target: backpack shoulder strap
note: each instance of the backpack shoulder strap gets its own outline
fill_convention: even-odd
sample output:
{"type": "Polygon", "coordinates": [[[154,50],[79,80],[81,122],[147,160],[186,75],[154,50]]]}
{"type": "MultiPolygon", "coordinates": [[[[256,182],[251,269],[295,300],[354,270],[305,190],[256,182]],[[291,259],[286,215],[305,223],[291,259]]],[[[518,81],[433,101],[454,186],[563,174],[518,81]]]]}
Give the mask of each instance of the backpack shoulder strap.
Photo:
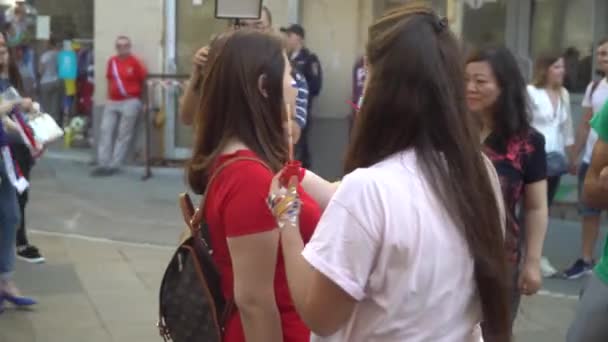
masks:
{"type": "Polygon", "coordinates": [[[200,226],[203,221],[204,215],[204,210],[206,203],[207,195],[210,188],[213,182],[220,173],[229,166],[237,162],[242,161],[249,161],[257,163],[265,167],[266,169],[271,170],[269,166],[261,160],[257,158],[249,157],[237,157],[229,160],[223,163],[216,168],[209,179],[204,193],[202,196],[200,204],[198,208],[195,212],[190,222],[190,228],[196,230],[200,230],[200,226]]]}

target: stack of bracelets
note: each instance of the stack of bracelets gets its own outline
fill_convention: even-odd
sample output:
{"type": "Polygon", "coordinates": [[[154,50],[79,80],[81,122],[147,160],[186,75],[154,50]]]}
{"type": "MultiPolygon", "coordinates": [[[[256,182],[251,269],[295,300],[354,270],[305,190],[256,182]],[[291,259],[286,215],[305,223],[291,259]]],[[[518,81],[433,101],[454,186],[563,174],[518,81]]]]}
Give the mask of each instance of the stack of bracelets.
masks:
{"type": "Polygon", "coordinates": [[[268,197],[268,205],[272,213],[277,220],[280,229],[284,228],[288,223],[294,226],[298,224],[298,221],[301,203],[297,190],[297,186],[293,185],[288,188],[281,187],[278,195],[274,194],[270,194],[268,197]]]}

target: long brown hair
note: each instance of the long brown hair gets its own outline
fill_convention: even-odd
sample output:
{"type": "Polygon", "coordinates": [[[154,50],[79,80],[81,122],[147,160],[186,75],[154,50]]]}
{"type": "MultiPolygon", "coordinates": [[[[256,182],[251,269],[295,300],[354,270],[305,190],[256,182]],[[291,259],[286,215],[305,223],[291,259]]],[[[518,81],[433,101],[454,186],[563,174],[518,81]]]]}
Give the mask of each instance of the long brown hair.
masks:
{"type": "Polygon", "coordinates": [[[24,87],[23,82],[19,68],[16,61],[15,54],[15,48],[8,48],[8,38],[5,32],[1,32],[4,43],[3,45],[7,47],[7,51],[9,59],[8,65],[4,66],[9,69],[7,71],[9,79],[10,84],[18,91],[20,95],[24,96],[24,87]]]}
{"type": "Polygon", "coordinates": [[[510,285],[498,205],[481,151],[479,130],[472,115],[466,109],[465,96],[464,63],[458,41],[447,26],[447,22],[436,15],[432,9],[420,2],[412,2],[389,12],[370,27],[367,55],[371,70],[360,113],[355,124],[353,141],[349,147],[345,163],[345,173],[370,166],[398,152],[413,148],[429,183],[450,216],[462,231],[474,260],[476,282],[482,305],[485,337],[488,342],[511,340],[510,285]]]}
{"type": "Polygon", "coordinates": [[[276,36],[251,30],[244,29],[228,33],[222,45],[214,53],[214,57],[206,70],[199,111],[194,117],[195,140],[192,158],[188,166],[188,180],[191,187],[198,194],[204,193],[209,175],[209,170],[222,150],[232,138],[242,142],[275,171],[279,170],[287,159],[287,147],[282,126],[284,113],[283,88],[283,78],[285,66],[284,52],[281,40],[276,36]],[[260,92],[258,84],[262,75],[266,97],[260,92]]]}
{"type": "Polygon", "coordinates": [[[563,56],[558,53],[545,52],[539,57],[535,60],[532,82],[533,85],[539,88],[543,88],[547,86],[547,78],[548,72],[552,65],[556,63],[563,56]]]}

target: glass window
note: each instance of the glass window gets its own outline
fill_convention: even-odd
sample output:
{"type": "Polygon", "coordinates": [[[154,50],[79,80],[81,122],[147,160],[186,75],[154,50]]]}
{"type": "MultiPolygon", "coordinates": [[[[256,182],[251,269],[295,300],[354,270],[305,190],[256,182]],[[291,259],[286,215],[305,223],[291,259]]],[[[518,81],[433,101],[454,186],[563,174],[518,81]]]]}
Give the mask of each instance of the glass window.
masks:
{"type": "Polygon", "coordinates": [[[176,52],[177,74],[188,74],[192,66],[192,57],[199,48],[208,44],[214,35],[225,30],[227,25],[227,20],[215,19],[215,5],[213,1],[205,1],[203,5],[194,5],[192,1],[176,1],[177,9],[177,18],[176,22],[177,26],[177,43],[176,52]]]}
{"type": "Polygon", "coordinates": [[[505,44],[505,38],[507,11],[507,7],[506,0],[465,1],[461,0],[447,0],[446,10],[448,19],[452,28],[463,40],[468,46],[477,48],[489,45],[500,45],[505,44]]]}
{"type": "MultiPolygon", "coordinates": [[[[506,0],[426,0],[439,14],[447,17],[451,27],[469,46],[476,47],[487,45],[496,45],[505,43],[505,35],[507,11],[506,6],[506,0]]],[[[378,17],[387,10],[407,2],[411,0],[384,0],[380,2],[375,2],[375,15],[378,17]]]]}
{"type": "Polygon", "coordinates": [[[39,15],[51,16],[51,32],[60,39],[83,39],[88,40],[93,39],[94,29],[94,8],[93,0],[49,0],[45,1],[37,1],[34,6],[39,15]]]}
{"type": "Polygon", "coordinates": [[[593,58],[592,54],[593,40],[593,0],[535,0],[532,4],[532,30],[530,44],[531,55],[533,60],[545,52],[562,52],[566,63],[566,76],[565,85],[572,92],[583,92],[591,79],[593,66],[593,58]]]}

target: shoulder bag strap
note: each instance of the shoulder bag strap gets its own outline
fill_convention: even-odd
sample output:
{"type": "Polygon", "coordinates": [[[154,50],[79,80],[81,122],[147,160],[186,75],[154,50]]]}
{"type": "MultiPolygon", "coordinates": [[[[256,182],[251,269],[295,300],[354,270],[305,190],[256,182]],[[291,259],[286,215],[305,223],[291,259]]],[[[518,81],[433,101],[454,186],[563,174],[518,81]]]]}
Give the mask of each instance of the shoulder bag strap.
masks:
{"type": "Polygon", "coordinates": [[[272,170],[268,165],[261,160],[257,158],[249,157],[236,157],[225,162],[220,165],[216,168],[211,176],[208,181],[207,186],[201,200],[199,207],[195,212],[191,220],[189,225],[193,235],[194,236],[199,233],[201,224],[203,220],[204,216],[204,210],[206,202],[207,195],[210,188],[213,182],[220,173],[227,167],[236,162],[241,161],[248,161],[255,162],[263,166],[269,170],[272,170]]]}

